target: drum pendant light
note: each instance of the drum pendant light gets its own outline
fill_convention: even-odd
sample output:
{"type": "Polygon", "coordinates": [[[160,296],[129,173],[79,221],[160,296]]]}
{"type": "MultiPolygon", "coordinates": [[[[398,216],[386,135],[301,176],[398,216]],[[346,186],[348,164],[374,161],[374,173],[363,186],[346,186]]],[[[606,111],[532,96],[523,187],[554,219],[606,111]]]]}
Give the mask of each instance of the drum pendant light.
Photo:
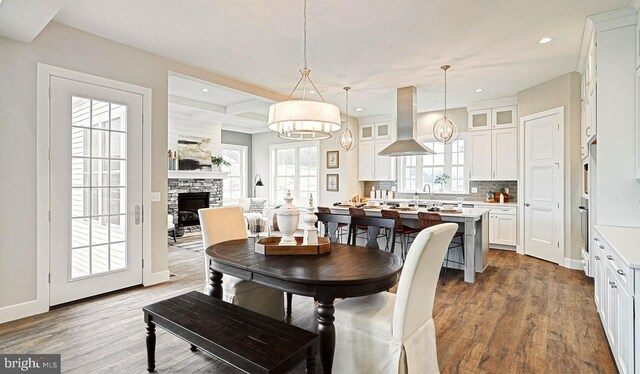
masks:
{"type": "Polygon", "coordinates": [[[448,65],[444,65],[440,68],[444,71],[444,113],[442,117],[433,124],[433,134],[436,140],[443,144],[450,144],[457,140],[460,135],[460,132],[458,127],[453,120],[449,119],[447,112],[447,70],[452,66],[448,65]]]}
{"type": "Polygon", "coordinates": [[[356,148],[355,138],[349,127],[349,117],[348,112],[349,106],[349,97],[348,93],[351,88],[349,87],[342,88],[345,90],[346,96],[345,117],[346,115],[345,127],[344,131],[340,133],[337,137],[338,143],[340,147],[346,151],[350,151],[356,148]]]}
{"type": "Polygon", "coordinates": [[[304,67],[300,70],[301,76],[286,101],[279,102],[271,105],[269,109],[268,124],[269,129],[277,132],[279,137],[292,140],[316,140],[330,138],[333,132],[340,130],[340,112],[338,107],[326,102],[309,76],[310,72],[307,66],[307,1],[304,0],[304,67]],[[305,100],[307,89],[307,83],[311,85],[322,101],[305,100]],[[301,100],[291,100],[293,95],[302,82],[303,95],[301,100]]]}

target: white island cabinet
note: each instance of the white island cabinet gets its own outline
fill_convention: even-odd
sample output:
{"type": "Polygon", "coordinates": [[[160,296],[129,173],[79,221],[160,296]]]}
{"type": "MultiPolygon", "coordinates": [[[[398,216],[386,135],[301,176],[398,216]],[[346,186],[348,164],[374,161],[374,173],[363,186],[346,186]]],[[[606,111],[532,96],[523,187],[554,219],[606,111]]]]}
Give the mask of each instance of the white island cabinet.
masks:
{"type": "Polygon", "coordinates": [[[640,305],[636,304],[640,295],[640,228],[633,228],[612,226],[596,225],[593,239],[594,273],[595,302],[606,336],[620,373],[624,374],[636,372],[635,358],[640,351],[640,325],[636,320],[634,311],[640,305]]]}

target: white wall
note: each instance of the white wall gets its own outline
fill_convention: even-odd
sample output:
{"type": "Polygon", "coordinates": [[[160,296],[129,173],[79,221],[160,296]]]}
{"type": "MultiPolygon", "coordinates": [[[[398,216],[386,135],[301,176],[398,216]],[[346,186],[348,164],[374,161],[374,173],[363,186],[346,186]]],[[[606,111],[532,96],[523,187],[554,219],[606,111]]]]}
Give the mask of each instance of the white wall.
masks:
{"type": "Polygon", "coordinates": [[[161,199],[150,208],[152,247],[152,273],[167,271],[166,211],[167,207],[167,172],[166,157],[168,146],[168,71],[178,72],[273,100],[285,100],[285,96],[220,75],[187,65],[53,22],[48,25],[32,43],[28,44],[0,38],[0,148],[5,159],[0,187],[2,206],[0,210],[0,309],[35,300],[37,277],[46,277],[46,274],[36,274],[36,118],[36,81],[37,63],[43,63],[136,85],[151,88],[153,96],[151,126],[152,148],[152,190],[161,192],[161,199]]]}
{"type": "Polygon", "coordinates": [[[564,228],[565,232],[564,257],[570,259],[577,260],[581,258],[580,250],[583,244],[580,233],[580,219],[578,207],[581,203],[582,191],[582,163],[580,155],[580,134],[581,118],[580,77],[578,73],[572,72],[519,92],[517,96],[519,117],[523,117],[528,115],[562,106],[565,108],[565,167],[564,184],[565,214],[564,228]]]}
{"type": "MultiPolygon", "coordinates": [[[[358,149],[347,152],[339,148],[334,134],[334,137],[319,141],[319,159],[320,163],[319,176],[319,198],[316,202],[317,205],[327,206],[361,193],[361,188],[358,179],[358,149]],[[339,150],[340,167],[336,169],[326,169],[326,151],[339,150]],[[339,174],[339,192],[326,191],[326,174],[339,174]]],[[[281,139],[273,132],[253,134],[252,139],[252,175],[261,174],[265,187],[257,187],[257,196],[269,199],[270,203],[275,204],[283,201],[271,201],[271,193],[272,183],[270,173],[270,145],[291,142],[281,139]]],[[[350,118],[351,131],[357,136],[357,120],[350,118]]]]}
{"type": "MultiPolygon", "coordinates": [[[[440,119],[444,112],[443,110],[434,111],[418,113],[417,118],[417,129],[416,136],[417,138],[424,137],[429,137],[433,135],[433,126],[436,121],[440,119]]],[[[447,112],[450,119],[455,122],[461,132],[466,132],[468,129],[468,114],[466,106],[461,108],[448,109],[447,112]]]]}

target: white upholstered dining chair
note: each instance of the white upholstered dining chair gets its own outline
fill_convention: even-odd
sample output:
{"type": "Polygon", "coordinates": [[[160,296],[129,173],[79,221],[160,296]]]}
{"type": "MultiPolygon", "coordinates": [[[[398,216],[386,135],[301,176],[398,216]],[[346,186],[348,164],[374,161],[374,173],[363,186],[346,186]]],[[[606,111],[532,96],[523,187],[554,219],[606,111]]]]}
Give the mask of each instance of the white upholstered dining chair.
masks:
{"type": "MultiPolygon", "coordinates": [[[[228,302],[262,314],[281,321],[284,316],[284,292],[252,282],[228,275],[223,275],[223,300],[228,302]]],[[[205,249],[210,246],[224,241],[240,239],[247,239],[247,231],[241,208],[237,207],[221,207],[217,208],[205,208],[198,211],[204,247],[205,249]]],[[[209,272],[209,261],[205,253],[205,291],[208,286],[209,272]]]]}
{"type": "Polygon", "coordinates": [[[453,223],[445,223],[425,229],[418,234],[409,251],[404,265],[396,294],[384,292],[368,296],[347,299],[335,305],[335,316],[336,342],[333,369],[333,373],[399,373],[406,374],[439,373],[437,358],[435,327],[432,313],[436,288],[440,270],[444,257],[458,225],[453,223]]]}

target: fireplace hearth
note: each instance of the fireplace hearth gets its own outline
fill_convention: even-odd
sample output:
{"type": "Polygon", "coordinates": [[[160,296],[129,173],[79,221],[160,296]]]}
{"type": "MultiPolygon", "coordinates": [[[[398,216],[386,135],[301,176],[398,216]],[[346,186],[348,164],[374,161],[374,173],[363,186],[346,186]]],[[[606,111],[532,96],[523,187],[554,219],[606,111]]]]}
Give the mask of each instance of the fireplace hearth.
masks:
{"type": "MultiPolygon", "coordinates": [[[[173,216],[173,222],[176,226],[176,234],[180,236],[187,232],[199,231],[199,223],[197,215],[197,209],[205,207],[217,207],[222,206],[222,191],[223,179],[185,178],[168,178],[168,213],[173,216]],[[179,195],[193,193],[208,193],[208,206],[201,201],[197,207],[191,206],[189,211],[190,213],[178,214],[183,210],[179,203],[179,195]]],[[[190,203],[195,203],[191,200],[190,203]]]]}

